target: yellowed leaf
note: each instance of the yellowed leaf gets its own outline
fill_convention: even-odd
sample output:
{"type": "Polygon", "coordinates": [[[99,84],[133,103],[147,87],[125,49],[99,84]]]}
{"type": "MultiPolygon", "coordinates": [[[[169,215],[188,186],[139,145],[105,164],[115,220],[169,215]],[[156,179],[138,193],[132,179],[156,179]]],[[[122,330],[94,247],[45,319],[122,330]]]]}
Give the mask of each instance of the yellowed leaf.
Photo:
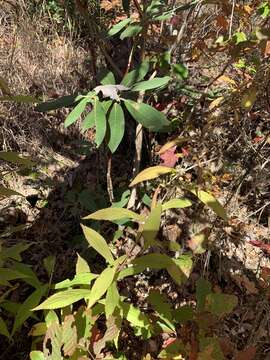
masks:
{"type": "Polygon", "coordinates": [[[257,89],[253,88],[251,88],[247,90],[242,99],[241,105],[243,106],[241,107],[247,110],[250,110],[254,104],[256,100],[257,96],[257,89]]]}
{"type": "Polygon", "coordinates": [[[182,144],[190,139],[189,137],[180,137],[172,140],[163,145],[157,153],[158,154],[160,155],[164,153],[169,149],[175,146],[181,145],[182,144]]]}
{"type": "Polygon", "coordinates": [[[174,169],[169,167],[161,166],[153,166],[155,167],[150,167],[144,170],[137,175],[130,184],[129,186],[131,187],[141,182],[149,180],[154,179],[162,175],[163,175],[174,172],[174,169]]]}
{"type": "Polygon", "coordinates": [[[218,107],[224,98],[225,97],[219,97],[217,98],[211,102],[209,106],[209,110],[211,110],[215,108],[216,107],[218,107]]]}
{"type": "Polygon", "coordinates": [[[223,83],[227,83],[235,86],[236,84],[236,82],[232,79],[229,77],[225,75],[223,75],[219,77],[217,81],[223,83]]]}

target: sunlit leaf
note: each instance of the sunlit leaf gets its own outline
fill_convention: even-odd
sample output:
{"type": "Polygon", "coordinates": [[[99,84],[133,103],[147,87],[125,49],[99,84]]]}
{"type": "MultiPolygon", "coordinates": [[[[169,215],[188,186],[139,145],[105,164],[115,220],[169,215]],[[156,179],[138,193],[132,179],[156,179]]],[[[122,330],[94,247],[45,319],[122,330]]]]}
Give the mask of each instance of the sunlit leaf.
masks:
{"type": "Polygon", "coordinates": [[[92,246],[100,255],[104,257],[107,262],[111,263],[114,261],[113,258],[112,254],[106,241],[101,235],[94,230],[90,228],[83,225],[81,225],[85,236],[90,246],[92,246]]]}
{"type": "Polygon", "coordinates": [[[184,208],[192,206],[192,202],[188,199],[182,198],[184,199],[172,199],[162,204],[162,211],[164,211],[170,209],[184,208]]]}
{"type": "Polygon", "coordinates": [[[44,354],[40,351],[33,350],[35,351],[31,351],[30,356],[30,360],[45,360],[45,358],[44,354]]]}
{"type": "Polygon", "coordinates": [[[76,271],[76,275],[83,273],[87,273],[89,272],[90,274],[90,268],[86,260],[82,258],[79,254],[77,254],[76,271]]]}
{"type": "Polygon", "coordinates": [[[110,267],[105,269],[99,276],[95,281],[91,290],[91,292],[87,298],[88,308],[90,308],[105,294],[107,290],[110,286],[113,281],[115,275],[116,269],[115,265],[114,267],[110,267]]]}
{"type": "Polygon", "coordinates": [[[108,144],[108,146],[112,153],[114,153],[117,149],[123,138],[125,129],[125,120],[123,111],[121,107],[118,103],[114,103],[114,104],[110,112],[108,120],[110,131],[110,136],[108,144]]]}
{"type": "Polygon", "coordinates": [[[143,247],[147,248],[154,245],[155,243],[156,237],[160,227],[161,216],[161,212],[162,208],[161,205],[158,205],[152,209],[143,226],[142,236],[143,236],[145,242],[143,247]]]}
{"type": "Polygon", "coordinates": [[[115,79],[114,75],[111,71],[105,70],[105,74],[104,72],[102,79],[100,81],[101,84],[104,85],[110,85],[110,84],[114,85],[115,83],[115,79]]]}
{"type": "Polygon", "coordinates": [[[42,303],[34,308],[33,307],[33,311],[42,310],[46,310],[62,308],[66,306],[70,305],[76,302],[89,296],[90,292],[90,290],[86,289],[70,289],[68,290],[62,291],[52,295],[42,303]]]}
{"type": "Polygon", "coordinates": [[[257,90],[255,88],[251,88],[247,90],[243,96],[241,103],[243,109],[250,110],[254,104],[256,100],[257,96],[257,90]]]}
{"type": "Polygon", "coordinates": [[[45,322],[40,322],[35,324],[34,324],[29,333],[27,334],[30,336],[40,336],[45,335],[45,334],[47,330],[47,326],[45,322]]]}
{"type": "Polygon", "coordinates": [[[75,276],[72,280],[68,279],[65,280],[56,284],[55,285],[55,289],[59,289],[68,288],[77,285],[90,285],[91,281],[97,278],[98,276],[97,274],[93,274],[86,272],[88,273],[82,273],[75,275],[75,276]]]}
{"type": "Polygon", "coordinates": [[[106,318],[109,318],[110,315],[112,315],[115,309],[120,303],[120,296],[117,288],[117,284],[114,280],[114,282],[112,282],[107,291],[105,302],[105,310],[106,318]]]}
{"type": "Polygon", "coordinates": [[[121,219],[125,218],[129,218],[131,219],[139,222],[143,220],[144,218],[143,216],[132,211],[127,209],[114,207],[109,207],[111,208],[107,208],[99,210],[83,218],[84,219],[103,220],[112,221],[121,219]]]}
{"type": "Polygon", "coordinates": [[[211,194],[207,192],[197,189],[191,189],[190,191],[199,198],[199,200],[209,207],[219,216],[226,221],[228,220],[228,218],[225,210],[223,207],[215,197],[211,194]]]}
{"type": "Polygon", "coordinates": [[[130,187],[142,182],[145,181],[154,179],[162,175],[174,172],[174,169],[168,167],[162,166],[152,166],[154,167],[150,167],[140,172],[133,180],[129,185],[130,187]]]}
{"type": "Polygon", "coordinates": [[[164,76],[166,77],[158,78],[158,77],[148,80],[137,83],[133,86],[131,90],[134,91],[144,91],[158,88],[167,85],[168,83],[171,79],[169,76],[164,76]]]}
{"type": "Polygon", "coordinates": [[[86,116],[83,121],[82,126],[82,131],[85,131],[95,126],[95,113],[92,111],[90,111],[86,116]]]}
{"type": "Polygon", "coordinates": [[[135,307],[131,304],[126,303],[122,303],[121,306],[124,312],[124,318],[125,318],[134,326],[136,326],[145,328],[149,328],[151,327],[151,323],[149,319],[146,314],[142,313],[139,309],[135,307]]]}
{"type": "Polygon", "coordinates": [[[191,256],[187,255],[183,255],[176,259],[172,259],[173,264],[168,266],[167,269],[168,272],[176,284],[180,285],[184,283],[189,277],[191,273],[193,266],[193,264],[191,256]]]}

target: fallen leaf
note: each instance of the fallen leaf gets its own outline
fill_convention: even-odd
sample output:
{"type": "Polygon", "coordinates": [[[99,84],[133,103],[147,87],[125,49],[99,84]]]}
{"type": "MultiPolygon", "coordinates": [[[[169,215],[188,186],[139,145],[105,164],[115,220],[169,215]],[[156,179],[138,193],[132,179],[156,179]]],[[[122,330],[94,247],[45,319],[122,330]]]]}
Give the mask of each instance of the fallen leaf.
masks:
{"type": "Polygon", "coordinates": [[[218,27],[220,27],[224,30],[227,30],[229,28],[229,24],[226,18],[222,15],[218,15],[216,18],[216,22],[218,27]]]}
{"type": "Polygon", "coordinates": [[[261,241],[254,240],[250,240],[249,243],[256,247],[258,247],[265,252],[270,255],[270,244],[266,244],[261,241]]]}
{"type": "Polygon", "coordinates": [[[175,153],[176,149],[176,146],[173,146],[160,155],[160,159],[164,162],[161,163],[162,166],[170,167],[173,168],[177,162],[178,160],[178,158],[175,153]]]}

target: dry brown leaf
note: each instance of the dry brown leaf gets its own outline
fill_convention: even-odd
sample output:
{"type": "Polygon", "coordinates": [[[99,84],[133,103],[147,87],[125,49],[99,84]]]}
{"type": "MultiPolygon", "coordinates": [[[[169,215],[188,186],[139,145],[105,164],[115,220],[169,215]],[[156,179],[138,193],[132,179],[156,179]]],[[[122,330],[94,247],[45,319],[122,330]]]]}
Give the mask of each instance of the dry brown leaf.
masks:
{"type": "Polygon", "coordinates": [[[250,347],[245,350],[240,352],[236,355],[235,360],[251,360],[255,359],[256,353],[256,349],[253,345],[252,347],[250,347]]]}

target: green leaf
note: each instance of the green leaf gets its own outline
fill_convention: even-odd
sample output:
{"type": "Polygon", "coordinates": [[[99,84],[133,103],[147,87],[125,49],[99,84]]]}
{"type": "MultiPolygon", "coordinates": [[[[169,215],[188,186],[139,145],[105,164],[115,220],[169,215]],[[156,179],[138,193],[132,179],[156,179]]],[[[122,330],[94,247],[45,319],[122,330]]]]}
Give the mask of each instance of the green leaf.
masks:
{"type": "Polygon", "coordinates": [[[30,333],[27,335],[31,335],[32,337],[39,336],[43,336],[45,335],[47,330],[47,326],[45,322],[41,322],[34,324],[32,328],[31,329],[30,333]]]}
{"type": "Polygon", "coordinates": [[[81,100],[69,114],[65,120],[64,124],[66,128],[74,123],[81,115],[85,109],[88,102],[89,102],[89,98],[87,97],[86,97],[81,100]]]}
{"type": "Polygon", "coordinates": [[[94,230],[90,228],[83,225],[81,225],[85,236],[90,246],[91,246],[102,256],[103,256],[108,263],[113,263],[114,260],[112,254],[108,245],[105,239],[98,233],[94,230]]]}
{"type": "Polygon", "coordinates": [[[131,187],[141,182],[154,179],[162,175],[163,175],[174,172],[174,169],[170,168],[171,167],[159,166],[155,166],[145,169],[138,174],[129,185],[131,187]]]}
{"type": "Polygon", "coordinates": [[[206,280],[202,278],[196,281],[196,292],[197,306],[197,310],[200,312],[204,310],[205,306],[205,304],[206,296],[211,293],[211,284],[206,280]]]}
{"type": "Polygon", "coordinates": [[[110,267],[105,269],[99,276],[94,283],[89,296],[87,296],[88,308],[90,308],[105,294],[107,290],[110,286],[113,281],[115,275],[116,269],[115,265],[114,267],[110,267]]]}
{"type": "Polygon", "coordinates": [[[106,116],[103,108],[99,100],[96,98],[94,101],[94,106],[92,112],[94,112],[94,115],[96,127],[96,133],[95,140],[97,147],[99,147],[103,141],[106,134],[106,130],[107,124],[106,116]]]}
{"type": "Polygon", "coordinates": [[[114,75],[111,71],[105,70],[105,74],[104,72],[103,77],[100,81],[101,84],[104,85],[109,85],[113,84],[114,86],[115,82],[116,84],[114,75]]]}
{"type": "Polygon", "coordinates": [[[112,221],[121,219],[125,218],[129,218],[135,221],[141,222],[140,221],[144,220],[144,216],[143,216],[132,211],[127,209],[114,207],[109,207],[111,208],[107,208],[99,210],[83,218],[83,219],[102,220],[112,221]]]}
{"type": "Polygon", "coordinates": [[[167,202],[163,203],[162,206],[162,211],[164,211],[170,209],[180,208],[184,208],[188,207],[192,205],[192,202],[188,199],[184,199],[184,198],[182,199],[172,199],[167,202]]]}
{"type": "Polygon", "coordinates": [[[137,24],[131,24],[121,33],[120,38],[122,40],[126,38],[132,37],[135,36],[141,32],[142,28],[143,27],[137,24]]]}
{"type": "Polygon", "coordinates": [[[176,284],[180,285],[184,283],[189,277],[191,273],[193,265],[192,259],[190,255],[183,255],[176,259],[172,259],[173,264],[167,267],[167,270],[170,275],[176,283],[176,284]]]}
{"type": "Polygon", "coordinates": [[[209,207],[219,216],[226,221],[228,221],[228,218],[225,210],[223,207],[215,197],[211,194],[202,190],[194,189],[189,190],[200,199],[199,200],[209,207]]]}
{"type": "Polygon", "coordinates": [[[258,11],[261,17],[265,19],[266,18],[270,15],[270,5],[268,1],[267,1],[263,3],[259,6],[258,11]]]}
{"type": "Polygon", "coordinates": [[[181,79],[184,80],[188,78],[188,73],[189,75],[187,67],[183,64],[172,64],[172,70],[175,75],[181,79]]]}
{"type": "Polygon", "coordinates": [[[74,106],[75,105],[77,101],[76,100],[78,95],[74,94],[75,95],[70,95],[57,98],[57,99],[46,102],[39,104],[35,107],[35,110],[41,112],[45,112],[55,110],[64,107],[74,106]]]}
{"type": "Polygon", "coordinates": [[[8,338],[9,340],[10,336],[10,335],[6,324],[2,318],[0,316],[0,334],[8,338]]]}
{"type": "Polygon", "coordinates": [[[45,358],[44,354],[40,351],[31,351],[30,356],[30,360],[45,360],[45,358]]]}
{"type": "Polygon", "coordinates": [[[101,103],[102,106],[104,110],[104,111],[106,115],[109,110],[113,102],[112,100],[103,100],[101,103]]]}
{"type": "Polygon", "coordinates": [[[177,309],[173,310],[173,319],[177,321],[180,324],[184,324],[185,322],[193,320],[194,314],[194,310],[188,305],[184,305],[177,309]]]}
{"type": "Polygon", "coordinates": [[[9,281],[17,279],[23,279],[29,277],[29,275],[11,268],[0,268],[0,284],[3,285],[9,285],[8,282],[9,281]]]}
{"type": "Polygon", "coordinates": [[[208,311],[213,314],[218,316],[222,316],[231,313],[236,306],[237,306],[238,300],[236,296],[232,295],[216,293],[211,293],[206,295],[205,304],[205,310],[208,311]]]}
{"type": "Polygon", "coordinates": [[[198,354],[198,360],[217,360],[215,359],[221,360],[225,360],[223,352],[220,346],[220,343],[218,338],[210,337],[201,337],[199,343],[200,341],[200,351],[198,354]]]}
{"type": "Polygon", "coordinates": [[[42,284],[39,280],[37,276],[30,266],[23,263],[14,262],[11,266],[11,269],[15,270],[25,275],[24,280],[26,282],[36,288],[38,288],[42,286],[42,284]]]}
{"type": "Polygon", "coordinates": [[[134,101],[124,99],[125,105],[128,111],[135,120],[143,125],[143,126],[151,131],[162,131],[167,129],[165,128],[169,128],[170,124],[165,115],[149,105],[144,103],[138,103],[134,101]]]}
{"type": "Polygon", "coordinates": [[[126,25],[130,23],[131,19],[132,18],[128,18],[126,19],[125,19],[121,21],[113,26],[112,27],[109,31],[108,34],[110,36],[112,36],[116,34],[122,30],[126,25]]]}
{"type": "Polygon", "coordinates": [[[144,249],[154,245],[156,241],[156,237],[160,227],[161,215],[162,206],[159,204],[154,208],[152,209],[143,226],[143,228],[142,235],[145,241],[144,245],[144,249]]]}
{"type": "Polygon", "coordinates": [[[56,261],[56,256],[52,255],[51,255],[47,256],[47,257],[43,259],[43,263],[49,277],[51,276],[54,270],[56,261]]]}
{"type": "Polygon", "coordinates": [[[77,258],[76,269],[76,275],[78,275],[82,273],[91,273],[90,268],[86,260],[82,258],[79,254],[77,254],[78,260],[77,258]]]}
{"type": "Polygon", "coordinates": [[[63,308],[89,296],[91,290],[87,289],[67,289],[69,290],[62,291],[55,294],[54,294],[44,301],[44,302],[32,309],[33,311],[42,310],[52,310],[54,309],[63,308]]]}
{"type": "Polygon", "coordinates": [[[131,90],[134,91],[144,91],[158,88],[167,85],[171,78],[168,76],[164,76],[166,77],[158,78],[158,77],[148,80],[137,83],[133,86],[131,90]]]}
{"type": "Polygon", "coordinates": [[[122,303],[121,306],[123,310],[124,313],[123,316],[128,321],[134,326],[148,329],[151,328],[151,323],[148,317],[137,308],[135,307],[131,304],[126,303],[122,303]]]}
{"type": "Polygon", "coordinates": [[[149,63],[148,61],[144,61],[136,67],[136,68],[125,75],[121,82],[121,84],[126,85],[124,86],[129,87],[131,86],[135,83],[140,81],[145,77],[148,72],[149,68],[149,63]]]}
{"type": "Polygon", "coordinates": [[[95,126],[95,114],[92,109],[92,111],[89,112],[84,119],[82,125],[82,130],[83,132],[95,126]]]}
{"type": "Polygon", "coordinates": [[[236,43],[237,46],[240,43],[247,41],[247,38],[244,32],[236,32],[234,35],[234,39],[236,43]]]}
{"type": "Polygon", "coordinates": [[[123,111],[121,107],[118,103],[114,103],[109,115],[108,121],[110,129],[110,138],[108,144],[108,146],[112,153],[114,153],[117,149],[123,138],[125,129],[125,120],[123,111]]]}
{"type": "Polygon", "coordinates": [[[98,277],[98,275],[87,272],[88,273],[82,273],[75,275],[75,276],[72,280],[68,279],[65,280],[56,284],[55,285],[55,289],[59,289],[68,288],[73,286],[82,285],[90,285],[90,282],[98,277]]]}
{"type": "Polygon", "coordinates": [[[33,166],[36,164],[30,160],[30,158],[25,157],[21,157],[17,152],[7,151],[9,152],[1,151],[0,152],[0,159],[7,161],[11,163],[20,165],[29,166],[33,166]]]}
{"type": "Polygon", "coordinates": [[[19,196],[24,196],[24,195],[11,189],[5,187],[1,185],[0,186],[0,198],[3,197],[9,197],[14,195],[19,196]]]}
{"type": "Polygon", "coordinates": [[[153,307],[157,313],[158,315],[164,322],[172,331],[175,331],[175,327],[173,323],[172,311],[171,307],[164,297],[159,291],[155,290],[151,290],[149,294],[148,299],[150,303],[153,307]]]}
{"type": "Polygon", "coordinates": [[[44,296],[48,289],[48,285],[47,284],[35,290],[20,306],[16,315],[11,335],[12,337],[15,333],[21,326],[32,314],[32,309],[39,303],[41,298],[44,296]]]}
{"type": "Polygon", "coordinates": [[[112,282],[107,291],[105,302],[105,310],[106,318],[109,318],[110,315],[112,315],[116,307],[119,305],[120,301],[120,296],[117,288],[117,284],[114,280],[114,282],[112,282]]]}
{"type": "Polygon", "coordinates": [[[49,310],[45,316],[45,320],[47,327],[48,329],[53,322],[59,323],[59,320],[57,315],[55,311],[53,310],[49,310]]]}
{"type": "Polygon", "coordinates": [[[0,255],[0,259],[5,259],[9,258],[15,260],[19,262],[22,261],[21,253],[26,250],[34,244],[33,242],[31,243],[25,243],[21,242],[21,243],[14,245],[10,247],[1,249],[0,255]]]}

